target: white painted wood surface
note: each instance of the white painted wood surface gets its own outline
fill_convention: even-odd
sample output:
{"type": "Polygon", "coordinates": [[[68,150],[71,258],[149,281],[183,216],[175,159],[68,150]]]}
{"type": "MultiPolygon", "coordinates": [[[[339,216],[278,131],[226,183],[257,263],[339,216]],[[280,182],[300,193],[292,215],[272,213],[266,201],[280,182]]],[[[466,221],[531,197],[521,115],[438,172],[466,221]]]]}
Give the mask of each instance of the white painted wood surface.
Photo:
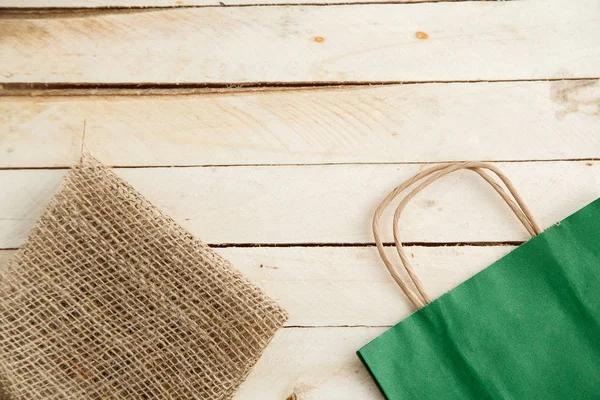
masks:
{"type": "Polygon", "coordinates": [[[0,167],[46,167],[71,166],[80,156],[84,122],[86,127],[85,144],[90,151],[108,165],[129,166],[342,163],[365,162],[406,162],[462,160],[512,160],[597,158],[600,154],[600,80],[570,80],[549,82],[516,82],[402,85],[305,90],[239,91],[207,94],[56,96],[39,96],[43,91],[24,96],[0,98],[0,167]]]}
{"type": "MultiPolygon", "coordinates": [[[[24,239],[65,175],[81,154],[85,126],[85,147],[106,164],[120,166],[116,172],[193,233],[209,243],[290,312],[290,321],[276,336],[234,399],[239,400],[379,400],[381,396],[354,352],[412,311],[378,258],[370,230],[372,211],[393,186],[434,162],[473,159],[505,161],[496,163],[513,181],[544,228],[600,196],[600,4],[595,0],[346,5],[334,6],[194,7],[220,4],[215,0],[4,0],[0,7],[174,7],[159,10],[125,9],[7,11],[0,16],[0,269],[24,239]],[[301,83],[304,87],[264,87],[263,83],[301,83]],[[316,87],[324,82],[342,83],[341,87],[316,87]],[[391,82],[431,82],[397,86],[391,82]],[[353,85],[356,81],[386,85],[353,85]],[[138,88],[137,83],[162,84],[138,88]],[[234,87],[247,82],[251,88],[234,87]]],[[[428,243],[407,249],[426,287],[435,297],[449,290],[514,248],[500,243],[527,240],[526,233],[496,194],[472,173],[464,172],[442,179],[414,200],[403,215],[402,234],[406,241],[428,243]]],[[[385,241],[391,241],[390,214],[384,217],[385,241]]],[[[223,4],[257,4],[257,0],[223,0],[223,4]]],[[[260,4],[294,3],[286,0],[264,0],[260,4]]]]}
{"type": "MultiPolygon", "coordinates": [[[[117,173],[168,214],[207,243],[215,244],[230,243],[373,243],[370,225],[373,211],[385,195],[396,185],[423,169],[426,165],[353,165],[269,166],[117,169],[117,173]]],[[[401,230],[404,240],[410,242],[468,242],[517,241],[527,239],[527,234],[503,201],[482,179],[470,171],[462,171],[447,177],[426,190],[409,205],[403,215],[401,230]]],[[[497,163],[512,180],[542,226],[546,227],[564,218],[598,197],[600,193],[600,162],[579,161],[575,162],[535,162],[497,163]]],[[[0,248],[18,247],[50,198],[59,186],[65,170],[0,170],[0,248]]],[[[383,232],[385,241],[391,242],[391,209],[385,218],[388,228],[383,232]]]]}
{"type": "Polygon", "coordinates": [[[235,400],[256,399],[289,399],[293,393],[298,400],[346,400],[350,399],[371,400],[382,400],[381,394],[355,353],[361,347],[385,331],[385,328],[370,328],[358,327],[349,328],[284,329],[277,334],[236,396],[235,400]]]}
{"type": "Polygon", "coordinates": [[[599,30],[600,4],[595,0],[581,0],[570,2],[551,1],[547,4],[533,1],[495,2],[428,3],[405,5],[365,5],[277,7],[214,7],[179,9],[143,10],[128,12],[109,10],[87,14],[7,15],[0,20],[0,82],[179,83],[404,81],[427,81],[546,79],[567,77],[586,78],[599,76],[600,52],[599,30]],[[417,32],[426,32],[428,39],[419,39],[417,32]]]}

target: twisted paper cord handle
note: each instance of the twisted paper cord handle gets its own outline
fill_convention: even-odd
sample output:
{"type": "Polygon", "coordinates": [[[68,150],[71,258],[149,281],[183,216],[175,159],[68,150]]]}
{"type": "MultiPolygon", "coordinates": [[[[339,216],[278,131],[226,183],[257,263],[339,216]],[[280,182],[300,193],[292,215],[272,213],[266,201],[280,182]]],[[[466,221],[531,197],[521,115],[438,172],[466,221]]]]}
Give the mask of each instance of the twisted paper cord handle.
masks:
{"type": "Polygon", "coordinates": [[[527,230],[532,237],[542,232],[534,217],[508,178],[492,164],[481,162],[457,162],[435,166],[419,173],[398,186],[388,194],[377,208],[375,212],[372,225],[375,240],[379,254],[390,274],[417,310],[431,302],[431,297],[428,295],[410,263],[399,237],[399,229],[398,225],[399,217],[409,201],[419,192],[441,177],[458,170],[466,169],[474,171],[492,186],[508,205],[527,230]],[[402,265],[411,281],[407,284],[400,275],[385,253],[380,234],[379,224],[382,213],[393,200],[405,190],[414,184],[422,181],[418,186],[402,199],[395,212],[393,222],[394,242],[402,265]],[[483,170],[492,171],[504,184],[514,199],[514,201],[498,183],[483,170]]]}

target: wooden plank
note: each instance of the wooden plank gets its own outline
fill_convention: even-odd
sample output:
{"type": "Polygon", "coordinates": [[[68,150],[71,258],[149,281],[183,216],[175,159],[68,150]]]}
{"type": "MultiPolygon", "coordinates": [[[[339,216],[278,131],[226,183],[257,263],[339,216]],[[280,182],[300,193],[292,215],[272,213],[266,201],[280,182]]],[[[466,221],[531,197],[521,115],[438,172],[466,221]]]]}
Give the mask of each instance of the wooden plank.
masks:
{"type": "MultiPolygon", "coordinates": [[[[375,247],[359,247],[225,248],[216,250],[234,264],[247,277],[279,302],[291,314],[287,326],[391,326],[410,315],[414,310],[391,278],[380,260],[375,247]]],[[[455,287],[512,250],[515,246],[468,246],[434,247],[410,246],[408,250],[417,271],[429,293],[435,298],[455,287]]],[[[388,248],[388,254],[393,260],[395,252],[395,248],[388,248]]]]}
{"type": "Polygon", "coordinates": [[[277,334],[236,395],[235,400],[275,399],[318,400],[322,399],[333,400],[381,400],[381,394],[366,370],[355,354],[356,350],[384,332],[384,328],[323,328],[297,329],[284,329],[277,334]]]}
{"type": "Polygon", "coordinates": [[[84,120],[86,127],[85,145],[90,151],[109,165],[132,166],[331,163],[371,162],[411,162],[479,159],[484,160],[515,160],[596,158],[600,155],[600,80],[576,80],[572,81],[396,85],[373,87],[353,87],[340,89],[218,93],[207,95],[123,96],[0,97],[0,167],[46,167],[71,166],[80,156],[84,120]]]}
{"type": "MultiPolygon", "coordinates": [[[[251,281],[261,288],[289,312],[290,316],[286,326],[320,327],[327,326],[391,326],[413,313],[412,307],[390,276],[380,260],[375,246],[365,247],[300,247],[220,248],[215,250],[226,258],[251,281]]],[[[450,290],[512,250],[515,246],[463,246],[433,247],[409,246],[407,250],[419,275],[430,294],[435,298],[450,290]]],[[[0,269],[5,265],[13,251],[0,251],[0,269]]],[[[387,252],[390,258],[396,260],[395,249],[390,247],[387,252]]]]}
{"type": "MultiPolygon", "coordinates": [[[[214,0],[5,0],[0,4],[0,8],[91,8],[114,7],[132,8],[141,7],[184,7],[197,6],[242,5],[275,4],[326,4],[365,3],[382,2],[379,0],[361,0],[357,1],[353,0],[283,0],[225,0],[221,2],[214,0]]],[[[415,3],[429,1],[462,1],[460,0],[382,0],[397,3],[415,3]]]]}
{"type": "Polygon", "coordinates": [[[600,32],[597,28],[600,11],[595,0],[584,0],[575,2],[552,1],[540,6],[540,2],[474,2],[373,5],[274,7],[219,7],[126,11],[105,10],[89,14],[29,15],[6,14],[0,21],[1,82],[85,83],[206,83],[273,82],[389,82],[578,78],[598,77],[600,61],[600,32]]]}
{"type": "MultiPolygon", "coordinates": [[[[162,168],[136,168],[117,169],[117,173],[129,182],[151,201],[207,243],[363,243],[373,241],[370,226],[373,211],[382,198],[396,185],[418,172],[426,165],[358,165],[162,168]]],[[[402,239],[409,242],[506,241],[524,240],[528,236],[498,195],[472,172],[463,171],[442,180],[426,190],[408,206],[401,224],[402,239]]],[[[600,163],[589,161],[571,162],[526,162],[497,164],[513,181],[543,227],[547,227],[596,199],[600,190],[600,163]]],[[[0,248],[18,247],[60,183],[65,170],[2,170],[0,178],[0,248]]],[[[384,218],[384,240],[391,241],[391,217],[388,213],[384,218]]]]}

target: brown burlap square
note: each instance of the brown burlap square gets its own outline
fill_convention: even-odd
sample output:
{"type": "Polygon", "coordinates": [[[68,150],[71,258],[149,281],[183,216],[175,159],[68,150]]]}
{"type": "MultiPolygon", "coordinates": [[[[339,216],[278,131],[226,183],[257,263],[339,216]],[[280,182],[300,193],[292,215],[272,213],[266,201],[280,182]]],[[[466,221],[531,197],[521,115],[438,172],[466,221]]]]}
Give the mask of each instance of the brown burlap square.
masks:
{"type": "Polygon", "coordinates": [[[6,267],[0,270],[0,375],[6,392],[15,400],[62,399],[227,399],[232,397],[270,340],[287,318],[285,311],[249,282],[226,261],[160,211],[109,169],[87,155],[80,165],[70,171],[63,186],[43,214],[26,241],[6,267]]]}

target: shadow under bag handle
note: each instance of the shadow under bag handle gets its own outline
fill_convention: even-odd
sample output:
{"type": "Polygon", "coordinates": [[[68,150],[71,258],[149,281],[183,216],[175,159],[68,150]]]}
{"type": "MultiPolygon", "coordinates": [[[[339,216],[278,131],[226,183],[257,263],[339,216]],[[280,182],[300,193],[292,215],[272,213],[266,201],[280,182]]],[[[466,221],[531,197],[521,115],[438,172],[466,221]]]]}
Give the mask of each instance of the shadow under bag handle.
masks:
{"type": "Polygon", "coordinates": [[[393,278],[417,310],[432,301],[415,272],[410,263],[399,237],[398,219],[407,204],[415,195],[435,181],[443,176],[456,171],[466,169],[474,171],[493,187],[499,195],[503,198],[531,236],[535,236],[541,233],[541,229],[531,214],[529,209],[520,197],[512,183],[503,173],[492,164],[481,162],[457,162],[435,166],[417,174],[392,190],[376,209],[372,224],[375,241],[381,258],[393,278]],[[396,209],[393,221],[394,243],[402,264],[415,290],[410,287],[400,275],[385,253],[380,234],[379,223],[382,213],[393,200],[405,190],[420,181],[420,184],[405,196],[396,209]],[[504,184],[513,198],[509,196],[501,185],[493,178],[484,171],[486,170],[493,172],[504,184]]]}

